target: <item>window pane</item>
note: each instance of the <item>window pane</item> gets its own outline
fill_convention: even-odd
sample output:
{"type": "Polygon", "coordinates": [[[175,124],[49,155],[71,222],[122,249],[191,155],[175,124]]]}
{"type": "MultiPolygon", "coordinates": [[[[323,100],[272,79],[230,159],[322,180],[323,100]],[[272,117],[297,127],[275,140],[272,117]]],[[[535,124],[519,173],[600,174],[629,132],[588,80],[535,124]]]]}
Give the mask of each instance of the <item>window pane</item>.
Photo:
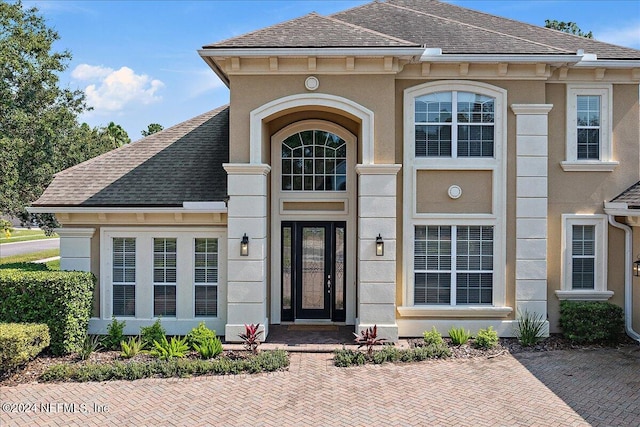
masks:
{"type": "Polygon", "coordinates": [[[113,316],[135,316],[135,285],[113,285],[113,316]]]}
{"type": "Polygon", "coordinates": [[[492,295],[493,273],[458,273],[456,277],[456,304],[492,304],[492,295]]]}
{"type": "Polygon", "coordinates": [[[154,283],[176,283],[177,270],[176,259],[177,242],[175,238],[154,238],[154,254],[153,277],[154,283]]]}
{"type": "Polygon", "coordinates": [[[572,230],[572,289],[595,289],[595,225],[573,225],[572,230]]]}
{"type": "Polygon", "coordinates": [[[414,304],[450,304],[451,286],[451,273],[416,273],[415,275],[414,304]]]}
{"type": "Polygon", "coordinates": [[[576,258],[573,260],[572,275],[572,289],[594,289],[595,281],[595,258],[576,258]]]}
{"type": "Polygon", "coordinates": [[[601,101],[600,96],[588,95],[577,95],[577,102],[576,120],[577,128],[577,158],[583,160],[598,160],[600,157],[600,135],[601,101]]]}
{"type": "Polygon", "coordinates": [[[157,317],[161,316],[164,317],[176,317],[176,285],[154,285],[154,316],[157,317]]]}
{"type": "Polygon", "coordinates": [[[195,317],[202,317],[206,316],[210,317],[217,317],[217,286],[209,286],[197,285],[195,288],[195,317]]]}

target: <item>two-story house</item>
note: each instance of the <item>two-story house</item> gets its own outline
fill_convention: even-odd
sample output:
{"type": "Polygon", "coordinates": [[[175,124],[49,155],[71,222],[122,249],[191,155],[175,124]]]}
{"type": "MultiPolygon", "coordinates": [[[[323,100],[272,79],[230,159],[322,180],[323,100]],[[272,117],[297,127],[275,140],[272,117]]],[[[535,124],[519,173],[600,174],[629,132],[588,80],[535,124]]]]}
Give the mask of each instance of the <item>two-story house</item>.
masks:
{"type": "Polygon", "coordinates": [[[512,336],[518,313],[540,314],[557,332],[560,299],[607,300],[625,307],[629,334],[640,328],[639,281],[632,272],[640,247],[640,137],[639,102],[640,52],[431,0],[390,0],[374,2],[328,16],[313,14],[202,47],[198,53],[230,90],[230,104],[58,173],[31,211],[55,213],[61,225],[61,268],[91,271],[99,278],[90,332],[104,332],[112,317],[126,319],[126,333],[133,334],[159,317],[169,333],[184,334],[201,321],[233,341],[248,323],[279,324],[290,322],[347,324],[359,330],[375,324],[385,337],[418,336],[435,325],[443,334],[453,325],[472,330],[491,325],[503,336],[512,336]]]}

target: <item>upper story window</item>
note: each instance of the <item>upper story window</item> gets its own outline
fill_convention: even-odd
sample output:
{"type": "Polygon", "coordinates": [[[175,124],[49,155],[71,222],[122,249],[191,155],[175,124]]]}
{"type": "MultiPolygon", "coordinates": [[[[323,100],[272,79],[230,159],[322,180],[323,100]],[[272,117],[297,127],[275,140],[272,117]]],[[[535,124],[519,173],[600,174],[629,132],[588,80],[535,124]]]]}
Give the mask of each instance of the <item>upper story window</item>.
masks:
{"type": "Polygon", "coordinates": [[[320,130],[306,130],[294,134],[283,140],[281,149],[282,163],[282,191],[346,191],[347,166],[347,145],[345,141],[334,133],[320,130]]]}
{"type": "Polygon", "coordinates": [[[495,145],[495,99],[485,95],[461,91],[449,91],[432,93],[415,98],[415,157],[494,157],[495,145]]]}
{"type": "Polygon", "coordinates": [[[612,171],[619,163],[613,160],[612,139],[612,114],[611,110],[612,100],[612,85],[595,85],[575,84],[567,86],[567,99],[566,160],[560,163],[565,171],[612,171]]]}

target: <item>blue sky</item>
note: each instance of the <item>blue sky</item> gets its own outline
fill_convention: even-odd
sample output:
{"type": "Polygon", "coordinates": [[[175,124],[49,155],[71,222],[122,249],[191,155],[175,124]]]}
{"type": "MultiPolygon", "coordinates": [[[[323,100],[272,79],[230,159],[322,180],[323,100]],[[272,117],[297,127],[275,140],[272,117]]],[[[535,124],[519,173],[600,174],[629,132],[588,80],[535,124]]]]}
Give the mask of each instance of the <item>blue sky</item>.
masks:
{"type": "MultiPolygon", "coordinates": [[[[68,69],[61,77],[62,85],[86,91],[87,99],[94,109],[80,118],[93,126],[105,125],[112,121],[122,125],[133,141],[141,137],[140,132],[153,122],[162,124],[165,128],[228,102],[228,90],[196,53],[201,46],[313,12],[328,14],[366,3],[352,0],[292,1],[86,1],[24,0],[24,6],[36,6],[47,20],[48,25],[56,29],[61,37],[55,48],[71,50],[73,57],[68,69]]],[[[595,39],[640,49],[640,0],[604,1],[583,0],[579,1],[530,0],[511,1],[450,0],[455,4],[488,13],[543,26],[546,19],[577,22],[584,31],[593,31],[595,39]]]]}

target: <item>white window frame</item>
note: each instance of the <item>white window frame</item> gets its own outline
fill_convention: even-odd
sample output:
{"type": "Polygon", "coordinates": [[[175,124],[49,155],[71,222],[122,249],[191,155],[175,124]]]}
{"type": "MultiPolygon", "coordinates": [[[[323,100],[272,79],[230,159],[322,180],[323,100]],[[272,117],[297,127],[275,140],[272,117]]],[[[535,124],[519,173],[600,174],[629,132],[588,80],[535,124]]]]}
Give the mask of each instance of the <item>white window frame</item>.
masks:
{"type": "Polygon", "coordinates": [[[226,244],[227,235],[225,227],[101,227],[100,234],[100,318],[105,325],[114,317],[112,308],[112,265],[113,237],[136,238],[136,316],[115,317],[127,321],[127,327],[134,329],[157,319],[153,314],[153,238],[177,238],[177,250],[176,317],[162,317],[162,322],[172,322],[197,326],[198,322],[209,319],[215,320],[209,327],[222,330],[226,321],[227,282],[226,261],[227,257],[226,244]],[[218,238],[218,317],[195,317],[194,263],[195,259],[194,252],[195,238],[218,238]],[[182,274],[190,269],[192,274],[182,274]]]}
{"type": "Polygon", "coordinates": [[[607,289],[608,233],[607,216],[602,214],[587,215],[583,214],[562,214],[562,240],[561,289],[556,291],[557,297],[562,300],[606,300],[613,296],[613,292],[607,289]],[[572,289],[572,283],[573,249],[572,245],[573,239],[573,226],[581,226],[579,225],[595,226],[595,260],[594,289],[572,289]]]}
{"type": "MultiPolygon", "coordinates": [[[[137,266],[138,262],[137,258],[138,248],[138,243],[135,237],[115,236],[110,238],[111,251],[110,255],[111,259],[111,269],[110,273],[111,277],[109,284],[112,290],[111,299],[111,305],[113,310],[113,286],[134,286],[134,315],[119,315],[120,317],[127,318],[135,318],[137,312],[135,305],[137,305],[136,289],[137,281],[137,273],[138,275],[137,266]],[[113,239],[133,239],[135,247],[134,257],[135,257],[134,267],[134,272],[135,280],[132,282],[128,282],[124,281],[120,282],[115,282],[113,279],[113,268],[114,270],[113,261],[113,239]]],[[[126,279],[126,274],[123,274],[123,279],[126,279]]],[[[123,253],[125,254],[128,252],[124,251],[123,253]]],[[[126,267],[122,267],[126,270],[126,267]]]]}
{"type": "Polygon", "coordinates": [[[613,134],[612,129],[613,89],[611,84],[600,84],[596,85],[586,84],[567,84],[566,101],[566,151],[565,160],[560,163],[565,172],[580,171],[592,171],[609,172],[614,170],[619,163],[613,159],[613,134]],[[601,101],[600,106],[600,159],[577,159],[577,102],[578,96],[599,96],[601,101]]]}
{"type": "MultiPolygon", "coordinates": [[[[155,259],[154,261],[151,266],[152,271],[151,272],[153,280],[153,289],[152,300],[153,310],[155,313],[155,294],[156,286],[174,286],[176,289],[176,312],[180,297],[178,293],[177,282],[177,278],[180,273],[181,275],[181,269],[177,262],[177,238],[174,237],[154,236],[152,240],[153,247],[152,250],[152,256],[155,258],[155,256],[158,252],[155,252],[155,239],[162,239],[166,241],[167,239],[176,239],[176,282],[156,282],[155,279],[155,259]]],[[[167,278],[166,277],[168,269],[172,267],[166,267],[166,255],[171,252],[166,252],[166,242],[165,243],[164,251],[159,253],[161,253],[164,255],[163,260],[163,277],[167,278]]],[[[175,317],[177,315],[168,315],[156,316],[154,312],[154,317],[175,317]]]]}
{"type": "Polygon", "coordinates": [[[221,259],[220,255],[221,253],[221,239],[218,237],[208,237],[194,236],[192,240],[192,276],[193,296],[192,300],[193,306],[193,317],[197,319],[219,318],[221,308],[220,305],[220,281],[221,267],[220,263],[221,259]],[[196,239],[217,239],[217,248],[218,248],[216,253],[217,257],[217,280],[215,283],[211,282],[196,282],[196,270],[195,266],[196,246],[196,239]],[[196,288],[199,286],[215,286],[218,306],[216,310],[216,316],[196,316],[196,288]]]}
{"type": "Polygon", "coordinates": [[[410,317],[414,316],[492,318],[508,316],[513,310],[506,306],[506,285],[504,272],[506,268],[506,177],[507,91],[502,88],[481,82],[458,80],[447,80],[425,83],[404,90],[404,116],[403,203],[407,208],[403,210],[403,229],[413,233],[416,225],[475,226],[494,226],[493,305],[414,305],[414,238],[403,239],[403,253],[412,255],[403,257],[403,305],[397,308],[400,315],[410,317]],[[494,97],[494,157],[415,157],[415,98],[430,93],[447,91],[470,92],[494,97]],[[490,213],[418,213],[417,208],[417,198],[415,194],[417,186],[417,175],[420,170],[458,170],[491,171],[493,176],[492,187],[492,208],[490,213]]]}

